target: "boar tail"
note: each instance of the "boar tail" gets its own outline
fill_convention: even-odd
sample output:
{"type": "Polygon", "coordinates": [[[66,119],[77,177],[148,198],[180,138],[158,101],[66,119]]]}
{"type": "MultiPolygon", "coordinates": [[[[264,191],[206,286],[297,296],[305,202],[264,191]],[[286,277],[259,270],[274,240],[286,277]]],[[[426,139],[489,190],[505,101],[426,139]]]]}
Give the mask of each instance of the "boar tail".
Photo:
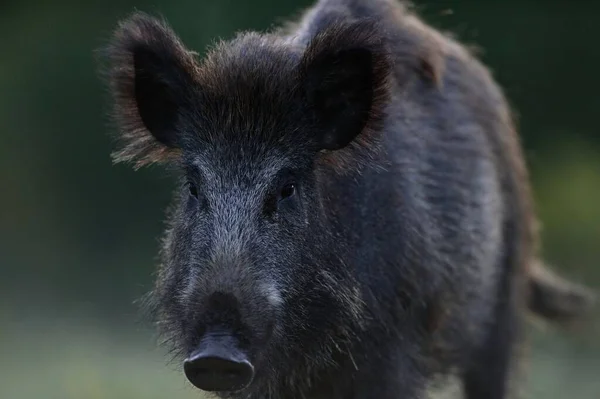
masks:
{"type": "Polygon", "coordinates": [[[581,318],[590,310],[596,300],[596,296],[588,289],[582,286],[568,281],[554,273],[548,265],[541,260],[537,259],[530,265],[528,285],[529,292],[528,301],[528,307],[531,312],[547,320],[561,324],[568,324],[581,318]]]}

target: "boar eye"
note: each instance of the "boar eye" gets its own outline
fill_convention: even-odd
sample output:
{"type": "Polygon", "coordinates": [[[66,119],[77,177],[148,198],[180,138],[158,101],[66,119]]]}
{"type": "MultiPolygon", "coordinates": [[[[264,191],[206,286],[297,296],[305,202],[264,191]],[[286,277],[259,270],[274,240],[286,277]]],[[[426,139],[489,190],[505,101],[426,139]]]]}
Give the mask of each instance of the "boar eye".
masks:
{"type": "Polygon", "coordinates": [[[187,184],[189,192],[190,195],[195,198],[198,199],[198,191],[196,185],[193,183],[188,181],[187,184]]]}
{"type": "Polygon", "coordinates": [[[295,194],[296,188],[296,184],[294,183],[288,183],[281,189],[279,197],[279,201],[290,197],[295,194]]]}
{"type": "Polygon", "coordinates": [[[264,212],[268,215],[272,215],[278,210],[279,204],[282,201],[293,196],[295,194],[297,186],[296,183],[290,183],[292,182],[286,184],[280,188],[267,196],[264,206],[264,212]]]}

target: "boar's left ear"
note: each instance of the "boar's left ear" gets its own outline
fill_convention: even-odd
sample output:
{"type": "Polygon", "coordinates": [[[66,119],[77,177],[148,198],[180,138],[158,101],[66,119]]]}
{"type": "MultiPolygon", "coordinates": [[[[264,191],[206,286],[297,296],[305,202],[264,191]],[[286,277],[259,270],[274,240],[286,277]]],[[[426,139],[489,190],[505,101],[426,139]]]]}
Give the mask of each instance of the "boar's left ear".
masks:
{"type": "Polygon", "coordinates": [[[300,65],[300,84],[303,88],[310,108],[314,114],[319,133],[317,139],[321,149],[332,150],[343,148],[368,131],[377,130],[383,118],[385,106],[389,97],[388,78],[392,67],[384,41],[377,33],[376,25],[367,21],[351,23],[336,24],[317,35],[307,47],[300,65]]]}
{"type": "Polygon", "coordinates": [[[185,48],[177,37],[165,23],[143,13],[136,13],[121,23],[115,33],[112,41],[103,54],[108,64],[106,69],[114,103],[114,115],[120,131],[119,138],[123,145],[121,150],[114,154],[115,161],[133,161],[137,167],[156,162],[162,162],[171,160],[178,155],[182,140],[181,133],[177,127],[181,117],[190,106],[189,102],[196,84],[194,78],[198,66],[193,54],[185,48]]]}

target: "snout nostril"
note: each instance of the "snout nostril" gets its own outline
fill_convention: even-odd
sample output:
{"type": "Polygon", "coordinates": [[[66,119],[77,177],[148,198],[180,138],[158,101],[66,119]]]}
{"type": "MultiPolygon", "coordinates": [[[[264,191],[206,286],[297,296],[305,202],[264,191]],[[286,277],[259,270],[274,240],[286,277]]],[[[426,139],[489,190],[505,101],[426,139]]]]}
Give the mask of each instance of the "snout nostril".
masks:
{"type": "Polygon", "coordinates": [[[198,388],[207,391],[229,391],[229,392],[241,390],[250,384],[254,376],[254,368],[242,352],[232,346],[213,340],[207,342],[203,342],[202,349],[195,352],[184,362],[184,371],[187,378],[190,382],[198,388]]]}

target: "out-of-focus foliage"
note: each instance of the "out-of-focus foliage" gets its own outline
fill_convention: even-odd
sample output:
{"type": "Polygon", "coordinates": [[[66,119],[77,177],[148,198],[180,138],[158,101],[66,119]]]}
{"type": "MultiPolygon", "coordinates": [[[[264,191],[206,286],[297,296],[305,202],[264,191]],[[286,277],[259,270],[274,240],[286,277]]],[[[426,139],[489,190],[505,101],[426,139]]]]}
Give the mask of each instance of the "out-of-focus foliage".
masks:
{"type": "MultiPolygon", "coordinates": [[[[169,202],[172,182],[158,167],[135,172],[123,165],[111,166],[107,94],[99,78],[93,50],[105,44],[117,21],[135,9],[164,14],[188,46],[201,52],[218,37],[226,38],[243,29],[268,29],[275,22],[297,14],[310,1],[244,0],[117,1],[113,0],[79,2],[6,0],[0,4],[0,164],[0,344],[0,398],[127,398],[198,397],[173,367],[164,366],[164,354],[155,351],[147,326],[138,324],[138,310],[132,303],[150,288],[164,209],[169,202]]],[[[544,254],[565,275],[600,289],[600,135],[597,125],[600,56],[598,15],[600,3],[591,1],[490,0],[420,1],[415,7],[429,22],[482,49],[481,58],[491,67],[517,112],[543,226],[544,254]]],[[[571,333],[535,329],[530,389],[533,398],[600,398],[600,333],[598,316],[581,331],[571,333]]]]}

